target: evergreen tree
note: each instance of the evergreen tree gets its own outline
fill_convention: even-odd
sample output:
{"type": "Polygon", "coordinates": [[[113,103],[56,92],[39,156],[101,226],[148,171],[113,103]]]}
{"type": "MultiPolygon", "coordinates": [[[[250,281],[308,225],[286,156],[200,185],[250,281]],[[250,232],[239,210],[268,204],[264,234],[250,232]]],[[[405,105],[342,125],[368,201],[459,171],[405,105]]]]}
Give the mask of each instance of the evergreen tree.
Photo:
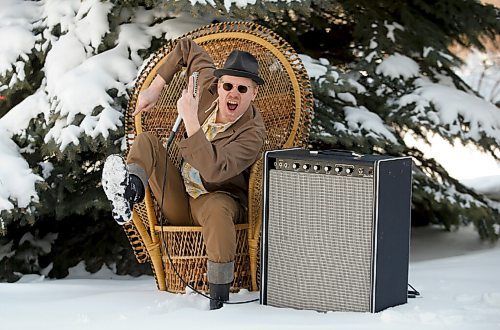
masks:
{"type": "MultiPolygon", "coordinates": [[[[99,183],[103,160],[108,154],[120,152],[123,142],[123,113],[134,77],[145,59],[167,39],[171,38],[168,28],[171,18],[184,12],[202,21],[191,23],[192,28],[209,22],[211,17],[220,20],[236,19],[251,20],[272,29],[289,41],[308,63],[318,68],[323,73],[312,78],[315,100],[315,119],[310,141],[311,147],[345,149],[365,153],[412,156],[415,162],[414,173],[412,218],[414,224],[437,223],[448,229],[473,222],[482,238],[497,240],[499,233],[500,216],[498,204],[464,186],[449,175],[443,167],[406,142],[407,135],[426,141],[432,132],[452,142],[456,139],[472,145],[500,159],[500,121],[492,121],[488,127],[480,113],[473,116],[457,109],[450,118],[444,118],[442,100],[431,93],[437,90],[477,101],[477,95],[451,70],[461,62],[449,49],[452,43],[482,49],[482,37],[493,38],[500,33],[498,9],[472,0],[350,1],[258,1],[240,8],[233,3],[218,0],[206,2],[145,0],[115,1],[67,1],[60,11],[53,10],[50,2],[9,0],[11,12],[26,12],[16,27],[23,28],[31,43],[7,68],[0,63],[0,117],[18,109],[34,108],[32,119],[11,137],[19,147],[19,152],[39,178],[36,182],[37,194],[26,207],[0,209],[0,215],[7,233],[0,241],[0,280],[16,281],[19,274],[33,272],[55,277],[66,276],[69,268],[84,260],[88,271],[97,271],[104,263],[122,273],[140,273],[148,270],[137,267],[122,231],[111,221],[110,210],[99,183]],[[73,61],[58,61],[59,56],[69,56],[73,61]],[[60,51],[70,49],[71,55],[60,51]],[[91,81],[96,72],[100,77],[91,81]],[[82,101],[75,107],[75,99],[82,101]]],[[[499,111],[495,106],[484,101],[484,109],[499,111]]]]}

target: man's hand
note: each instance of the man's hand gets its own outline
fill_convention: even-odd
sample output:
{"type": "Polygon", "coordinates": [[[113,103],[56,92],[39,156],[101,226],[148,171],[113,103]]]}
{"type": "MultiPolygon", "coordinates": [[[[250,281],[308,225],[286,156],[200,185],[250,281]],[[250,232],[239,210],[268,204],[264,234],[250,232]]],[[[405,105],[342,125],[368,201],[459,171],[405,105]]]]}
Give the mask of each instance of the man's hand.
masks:
{"type": "Polygon", "coordinates": [[[143,112],[146,112],[153,108],[157,101],[165,84],[164,79],[159,75],[157,75],[149,87],[139,93],[135,109],[131,116],[135,116],[143,112]]]}
{"type": "Polygon", "coordinates": [[[190,76],[188,83],[188,88],[183,90],[182,95],[177,102],[177,109],[179,114],[183,120],[186,130],[187,135],[190,136],[197,132],[201,128],[198,118],[199,92],[199,90],[196,94],[196,96],[193,95],[194,77],[190,76]]]}

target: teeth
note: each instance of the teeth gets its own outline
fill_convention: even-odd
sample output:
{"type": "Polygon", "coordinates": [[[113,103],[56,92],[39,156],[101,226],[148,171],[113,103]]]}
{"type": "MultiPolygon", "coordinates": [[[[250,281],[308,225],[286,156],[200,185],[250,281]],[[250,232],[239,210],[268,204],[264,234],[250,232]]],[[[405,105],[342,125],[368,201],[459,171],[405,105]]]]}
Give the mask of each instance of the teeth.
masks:
{"type": "Polygon", "coordinates": [[[228,101],[229,104],[232,104],[237,105],[238,103],[234,101],[228,101]]]}

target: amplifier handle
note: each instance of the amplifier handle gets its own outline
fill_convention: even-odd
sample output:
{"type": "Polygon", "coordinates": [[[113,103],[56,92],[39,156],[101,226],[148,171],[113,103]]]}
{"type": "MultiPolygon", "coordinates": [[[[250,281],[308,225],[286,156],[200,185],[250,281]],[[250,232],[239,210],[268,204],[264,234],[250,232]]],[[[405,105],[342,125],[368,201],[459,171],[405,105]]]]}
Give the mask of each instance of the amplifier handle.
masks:
{"type": "Polygon", "coordinates": [[[312,151],[309,152],[313,153],[317,153],[327,155],[332,154],[336,154],[340,153],[342,154],[346,154],[357,157],[361,157],[362,155],[349,150],[335,149],[329,149],[328,150],[324,150],[312,151]]]}

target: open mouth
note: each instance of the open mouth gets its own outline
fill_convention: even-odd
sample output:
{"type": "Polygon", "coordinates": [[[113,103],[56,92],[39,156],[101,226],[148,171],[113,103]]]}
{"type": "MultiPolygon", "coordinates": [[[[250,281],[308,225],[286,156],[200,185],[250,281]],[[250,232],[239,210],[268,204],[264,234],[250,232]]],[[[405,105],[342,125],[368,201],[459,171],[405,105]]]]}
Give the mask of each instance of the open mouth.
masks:
{"type": "Polygon", "coordinates": [[[238,103],[234,101],[228,101],[227,103],[227,107],[230,111],[234,111],[238,107],[238,103]]]}

